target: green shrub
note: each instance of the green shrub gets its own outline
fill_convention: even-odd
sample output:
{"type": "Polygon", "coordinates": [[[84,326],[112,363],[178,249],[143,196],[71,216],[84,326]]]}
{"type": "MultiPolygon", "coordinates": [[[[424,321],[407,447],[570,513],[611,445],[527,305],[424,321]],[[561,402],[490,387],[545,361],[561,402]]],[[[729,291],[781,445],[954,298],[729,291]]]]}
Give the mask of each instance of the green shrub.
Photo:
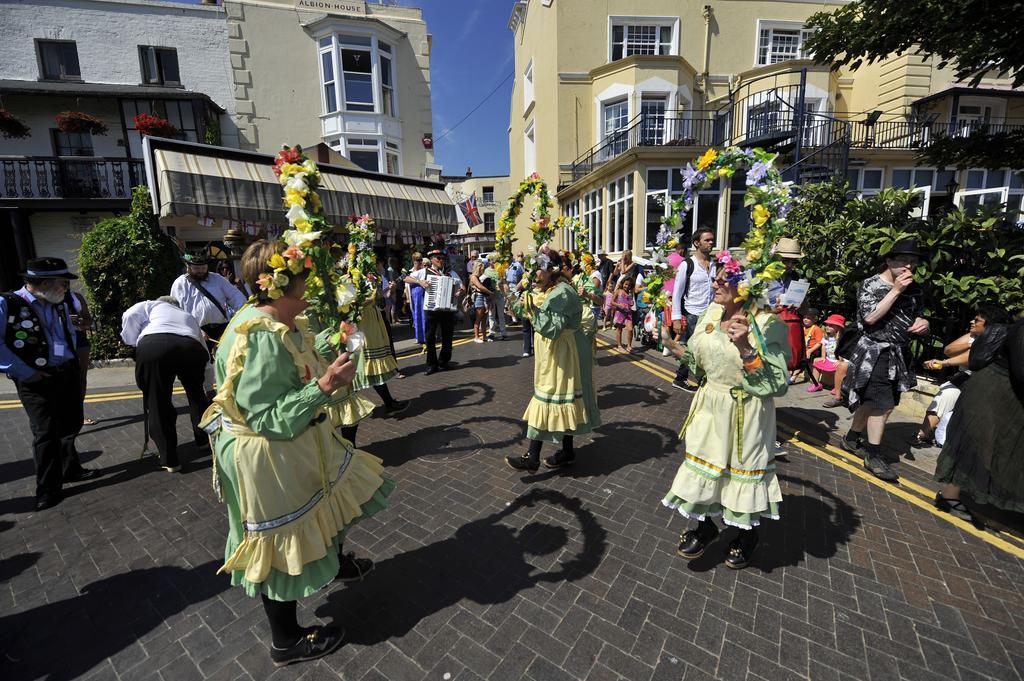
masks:
{"type": "Polygon", "coordinates": [[[131,212],[126,216],[110,218],[97,223],[83,238],[78,264],[86,289],[97,328],[92,341],[92,358],[107,359],[130,356],[130,350],[120,341],[121,317],[126,309],[137,302],[168,294],[173,281],[182,269],[174,240],[160,229],[152,213],[149,193],[145,185],[133,189],[131,212]]]}
{"type": "Polygon", "coordinates": [[[1015,223],[1015,215],[987,207],[973,214],[958,209],[921,220],[913,220],[908,216],[921,195],[898,189],[888,189],[864,199],[849,199],[846,181],[802,186],[795,205],[788,217],[791,234],[799,240],[806,255],[800,267],[811,284],[809,303],[825,312],[839,312],[855,320],[856,296],[859,282],[875,273],[882,257],[899,238],[915,237],[926,253],[914,275],[925,293],[925,315],[932,323],[933,346],[964,332],[980,303],[1000,303],[1012,312],[1024,311],[1024,229],[1015,223]]]}

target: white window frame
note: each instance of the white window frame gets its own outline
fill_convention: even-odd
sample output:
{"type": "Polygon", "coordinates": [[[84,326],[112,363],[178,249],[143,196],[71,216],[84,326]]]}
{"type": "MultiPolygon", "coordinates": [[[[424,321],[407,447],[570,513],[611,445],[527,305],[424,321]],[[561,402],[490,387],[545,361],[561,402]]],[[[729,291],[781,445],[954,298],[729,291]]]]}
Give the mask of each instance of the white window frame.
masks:
{"type": "Polygon", "coordinates": [[[525,113],[534,102],[533,60],[531,58],[523,74],[523,92],[524,102],[523,109],[525,113]]]}
{"type": "Polygon", "coordinates": [[[536,151],[535,128],[535,122],[531,119],[524,130],[524,165],[525,175],[529,175],[536,171],[536,151]]]}
{"type": "Polygon", "coordinates": [[[340,90],[338,78],[338,55],[335,49],[337,42],[334,35],[317,37],[318,50],[317,55],[318,67],[320,71],[320,91],[323,114],[334,114],[339,112],[339,98],[340,90]],[[323,56],[329,55],[332,72],[331,80],[326,79],[323,56]],[[329,109],[328,98],[326,94],[328,87],[333,87],[334,95],[334,109],[329,109]],[[325,46],[319,44],[325,39],[329,39],[330,44],[325,46]]]}
{"type": "Polygon", "coordinates": [[[859,198],[875,195],[881,192],[885,187],[885,169],[878,167],[865,167],[858,169],[858,177],[857,186],[853,188],[857,193],[859,198]],[[879,185],[876,187],[865,187],[865,173],[869,171],[877,171],[879,174],[879,185]]]}
{"type": "Polygon", "coordinates": [[[657,92],[643,92],[641,95],[639,112],[641,116],[640,137],[642,144],[664,144],[667,132],[667,117],[670,111],[671,96],[667,93],[657,92]],[[653,125],[648,124],[647,119],[643,118],[645,103],[654,103],[659,102],[663,105],[660,122],[653,125]]]}
{"type": "Polygon", "coordinates": [[[322,110],[325,115],[341,114],[372,115],[386,115],[390,118],[400,118],[400,105],[398,91],[397,45],[394,41],[378,36],[376,32],[356,27],[346,27],[315,36],[318,64],[320,75],[320,91],[322,110]],[[372,99],[372,110],[349,109],[341,53],[344,48],[369,52],[371,61],[370,88],[372,99]],[[383,80],[381,74],[381,57],[389,60],[391,81],[390,94],[392,109],[390,114],[385,113],[383,80]],[[334,80],[325,82],[322,54],[330,51],[334,80]],[[326,87],[333,82],[336,108],[332,111],[327,109],[326,87]],[[352,44],[344,41],[345,36],[368,40],[369,46],[352,44]],[[391,49],[380,50],[381,42],[391,49]],[[329,39],[330,45],[320,45],[325,39],[329,39]]]}
{"type": "Polygon", "coordinates": [[[603,212],[603,189],[599,188],[586,193],[581,197],[582,203],[582,220],[584,225],[588,230],[590,251],[596,255],[603,246],[605,242],[603,212]]]}
{"type": "Polygon", "coordinates": [[[563,230],[562,239],[563,237],[563,249],[572,251],[575,247],[574,235],[571,226],[574,222],[574,218],[578,218],[580,213],[579,198],[566,203],[563,213],[567,219],[567,223],[563,230]]]}
{"type": "Polygon", "coordinates": [[[1009,186],[1002,187],[957,191],[954,195],[954,205],[963,210],[965,198],[976,196],[982,197],[978,205],[986,205],[985,196],[989,194],[998,194],[1000,204],[1008,206],[1009,200],[1009,186]]]}
{"type": "Polygon", "coordinates": [[[379,84],[381,100],[379,104],[380,113],[393,119],[399,117],[397,98],[397,80],[395,49],[394,43],[382,41],[375,37],[374,44],[376,49],[377,59],[375,66],[379,71],[379,84]],[[383,58],[388,61],[388,72],[390,79],[390,85],[385,85],[383,75],[384,71],[383,58]],[[385,99],[390,99],[391,113],[386,112],[385,99]],[[380,49],[381,42],[387,46],[387,50],[380,49]],[[385,93],[385,87],[390,91],[385,93]]]}
{"type": "Polygon", "coordinates": [[[635,189],[633,173],[629,172],[607,184],[608,194],[608,251],[618,253],[632,249],[634,227],[633,220],[633,209],[635,189]],[[624,207],[622,214],[623,220],[619,221],[616,210],[619,205],[624,207]]]}
{"type": "Polygon", "coordinates": [[[600,107],[601,135],[600,144],[604,145],[607,142],[611,142],[613,137],[616,138],[612,146],[604,147],[603,154],[605,158],[613,158],[628,149],[629,141],[627,137],[620,135],[621,131],[628,129],[631,118],[631,103],[629,97],[619,97],[602,102],[600,107]],[[616,119],[621,121],[621,126],[609,131],[608,122],[608,111],[613,107],[619,107],[625,105],[625,116],[616,116],[616,119]],[[619,150],[620,142],[623,148],[619,150]]]}
{"type": "Polygon", "coordinates": [[[401,144],[398,140],[385,139],[382,151],[384,163],[381,167],[386,174],[403,175],[403,157],[401,151],[401,144]],[[388,172],[388,155],[396,157],[396,171],[393,173],[388,172]]]}
{"type": "MultiPolygon", "coordinates": [[[[344,142],[344,155],[351,160],[351,152],[356,151],[365,152],[373,150],[377,156],[377,170],[366,170],[370,172],[384,173],[384,168],[381,155],[383,144],[381,139],[368,136],[351,136],[342,138],[344,142]]],[[[351,162],[358,164],[354,160],[351,162]]]]}
{"type": "Polygon", "coordinates": [[[618,61],[613,59],[614,49],[613,37],[615,27],[623,27],[623,54],[621,60],[633,55],[626,54],[628,48],[630,28],[653,26],[657,29],[658,38],[655,42],[658,55],[679,55],[680,17],[662,16],[638,16],[610,15],[608,19],[607,36],[607,62],[618,61]],[[670,28],[671,32],[667,52],[661,52],[661,46],[665,44],[660,39],[660,28],[670,28]]]}
{"type": "Polygon", "coordinates": [[[758,19],[755,37],[755,53],[754,66],[762,66],[774,64],[794,59],[806,59],[810,57],[804,49],[807,38],[813,31],[804,27],[804,22],[758,19]],[[776,31],[799,31],[799,37],[796,55],[785,59],[773,60],[772,43],[776,31]],[[767,36],[767,51],[762,58],[762,41],[767,36]]]}
{"type": "Polygon", "coordinates": [[[929,215],[931,194],[932,190],[932,186],[915,187],[911,191],[912,195],[919,193],[924,195],[922,205],[911,209],[909,213],[909,218],[922,219],[929,215]]]}
{"type": "Polygon", "coordinates": [[[485,234],[494,233],[496,230],[495,212],[481,212],[483,229],[485,234]],[[488,226],[488,216],[490,219],[490,223],[488,226]]]}

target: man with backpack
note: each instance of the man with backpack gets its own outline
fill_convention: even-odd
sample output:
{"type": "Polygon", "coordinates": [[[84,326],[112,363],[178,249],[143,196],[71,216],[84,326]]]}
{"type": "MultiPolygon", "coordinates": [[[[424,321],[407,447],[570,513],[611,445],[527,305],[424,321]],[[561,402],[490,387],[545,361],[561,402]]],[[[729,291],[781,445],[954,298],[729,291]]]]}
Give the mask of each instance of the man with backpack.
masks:
{"type": "MultiPolygon", "coordinates": [[[[696,229],[692,237],[692,255],[681,263],[675,279],[672,295],[672,325],[677,337],[681,336],[684,345],[693,333],[698,320],[713,300],[712,282],[716,275],[716,268],[711,256],[715,239],[714,230],[706,227],[696,229]]],[[[688,392],[695,392],[698,386],[688,379],[688,369],[686,363],[681,363],[672,385],[688,392]]]]}

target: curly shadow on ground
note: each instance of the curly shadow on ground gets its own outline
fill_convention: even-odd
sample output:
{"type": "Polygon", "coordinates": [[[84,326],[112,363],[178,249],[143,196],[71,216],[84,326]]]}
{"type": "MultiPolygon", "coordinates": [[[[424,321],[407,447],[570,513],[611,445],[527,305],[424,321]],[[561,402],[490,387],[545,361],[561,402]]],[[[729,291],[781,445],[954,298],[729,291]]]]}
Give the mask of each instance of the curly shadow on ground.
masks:
{"type": "Polygon", "coordinates": [[[385,466],[396,467],[418,458],[428,459],[438,453],[437,448],[443,445],[443,455],[440,460],[453,460],[468,456],[479,450],[501,451],[523,442],[525,435],[525,423],[520,419],[498,416],[480,416],[466,419],[454,424],[440,424],[417,430],[414,436],[404,435],[371,443],[362,448],[384,460],[385,466]],[[502,430],[509,430],[513,433],[499,440],[487,439],[502,430]]]}
{"type": "MultiPolygon", "coordinates": [[[[3,676],[10,679],[45,678],[54,681],[78,678],[97,665],[133,644],[172,616],[195,604],[205,601],[230,588],[227,578],[213,576],[221,561],[211,561],[190,569],[168,566],[134,570],[95,581],[83,588],[79,596],[43,605],[21,613],[0,617],[0,644],[4,661],[3,676]]],[[[143,665],[129,672],[127,676],[151,671],[143,665]]]]}
{"type": "MultiPolygon", "coordinates": [[[[793,487],[804,487],[805,494],[786,493],[783,497],[780,521],[764,520],[759,527],[760,541],[751,561],[751,566],[767,574],[777,569],[801,564],[808,555],[825,560],[836,555],[839,545],[845,545],[861,525],[860,517],[847,502],[829,490],[814,482],[780,473],[777,478],[793,487]]],[[[688,567],[694,571],[703,572],[722,565],[728,546],[739,531],[734,528],[726,528],[700,558],[689,562],[688,567]]],[[[686,527],[692,526],[693,521],[686,521],[686,527]]],[[[715,522],[722,528],[720,519],[715,522]]]]}
{"type": "MultiPolygon", "coordinates": [[[[410,397],[410,405],[406,411],[394,417],[399,420],[438,410],[448,409],[453,407],[466,408],[485,405],[493,401],[496,392],[493,386],[478,381],[474,381],[450,387],[433,390],[410,397]]],[[[395,392],[401,393],[401,389],[396,387],[395,392]]],[[[400,393],[399,398],[404,399],[400,393]]]]}
{"type": "Polygon", "coordinates": [[[537,584],[578,580],[592,573],[599,565],[606,550],[606,532],[580,501],[553,490],[534,488],[516,499],[505,509],[461,526],[451,538],[400,554],[377,563],[373,573],[353,588],[334,591],[316,612],[319,617],[336,617],[342,624],[349,623],[347,640],[363,645],[370,645],[405,635],[426,618],[466,600],[483,605],[503,603],[537,584]],[[537,508],[547,504],[575,516],[575,526],[569,528],[533,519],[536,514],[551,519],[553,508],[537,508]],[[558,561],[553,560],[559,553],[578,546],[578,550],[558,561]],[[553,564],[551,569],[540,569],[530,563],[532,555],[538,563],[553,564]],[[536,509],[528,516],[523,510],[528,508],[536,509]]]}
{"type": "Polygon", "coordinates": [[[622,406],[645,405],[652,406],[662,404],[669,400],[669,395],[663,391],[651,386],[636,384],[605,384],[597,393],[599,409],[604,410],[622,406]]]}
{"type": "MultiPolygon", "coordinates": [[[[569,475],[574,478],[583,478],[597,476],[607,476],[628,465],[642,463],[650,459],[666,456],[677,446],[677,433],[659,425],[630,422],[612,422],[598,428],[592,441],[584,444],[578,439],[574,442],[576,457],[574,465],[570,468],[551,470],[542,467],[539,473],[523,477],[526,482],[538,482],[557,475],[569,475]]],[[[541,455],[542,459],[560,448],[552,443],[545,443],[541,455]]]]}

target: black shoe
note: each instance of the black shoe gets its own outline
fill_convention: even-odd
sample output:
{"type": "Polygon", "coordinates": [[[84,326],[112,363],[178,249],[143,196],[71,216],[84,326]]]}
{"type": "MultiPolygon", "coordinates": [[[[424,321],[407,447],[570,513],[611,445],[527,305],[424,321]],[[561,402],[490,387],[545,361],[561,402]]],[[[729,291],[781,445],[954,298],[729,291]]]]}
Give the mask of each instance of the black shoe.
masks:
{"type": "Polygon", "coordinates": [[[374,563],[371,559],[365,558],[357,558],[355,554],[350,552],[342,556],[340,560],[339,570],[336,576],[336,580],[344,582],[359,581],[374,569],[374,563]]]}
{"type": "Polygon", "coordinates": [[[749,565],[750,558],[758,543],[758,536],[756,532],[752,530],[744,530],[730,545],[726,556],[725,563],[726,567],[736,570],[743,569],[749,565]]]}
{"type": "Polygon", "coordinates": [[[862,442],[859,437],[856,441],[852,442],[845,436],[840,439],[840,446],[843,450],[861,457],[865,456],[865,453],[863,449],[862,442]]]}
{"type": "Polygon", "coordinates": [[[64,482],[81,482],[99,478],[102,474],[100,470],[96,469],[89,469],[83,467],[74,472],[66,472],[63,477],[64,482]]]}
{"type": "Polygon", "coordinates": [[[681,382],[677,380],[673,380],[671,385],[676,388],[682,390],[686,390],[686,383],[685,381],[681,382]]]}
{"type": "Polygon", "coordinates": [[[677,549],[677,554],[689,560],[699,558],[704,552],[708,544],[718,536],[720,530],[712,521],[706,520],[700,522],[697,528],[689,530],[680,536],[680,542],[677,549]]]}
{"type": "Polygon", "coordinates": [[[933,438],[922,437],[919,432],[910,443],[910,447],[915,448],[926,448],[935,446],[935,442],[933,438]]]}
{"type": "Polygon", "coordinates": [[[424,375],[428,375],[428,376],[439,372],[440,370],[438,366],[429,366],[424,373],[424,375]]]}
{"type": "Polygon", "coordinates": [[[537,472],[539,469],[539,456],[536,458],[531,458],[529,454],[525,454],[521,456],[509,456],[505,458],[506,464],[514,470],[537,472]]]}
{"type": "Polygon", "coordinates": [[[689,381],[685,381],[681,387],[682,390],[689,393],[696,393],[700,386],[689,381]]]}
{"type": "Polygon", "coordinates": [[[344,630],[340,628],[331,626],[319,626],[312,629],[293,645],[285,649],[271,648],[271,656],[274,666],[281,667],[297,662],[312,660],[331,654],[341,646],[344,640],[344,630]]]}
{"type": "Polygon", "coordinates": [[[442,363],[439,365],[441,370],[447,371],[452,369],[456,363],[452,362],[445,362],[447,363],[442,363]]]}
{"type": "Polygon", "coordinates": [[[545,467],[552,469],[571,466],[574,462],[575,458],[574,453],[570,455],[566,455],[562,449],[555,453],[555,454],[544,459],[543,463],[545,467]]]}
{"type": "Polygon", "coordinates": [[[396,400],[391,403],[385,405],[385,413],[389,416],[400,414],[408,409],[410,402],[409,400],[396,400]]]}
{"type": "Polygon", "coordinates": [[[887,482],[898,482],[899,478],[886,461],[880,457],[874,456],[866,455],[864,459],[864,467],[876,477],[887,482]]]}
{"type": "Polygon", "coordinates": [[[937,492],[935,500],[935,505],[937,509],[949,513],[955,517],[970,523],[975,524],[975,520],[973,516],[960,499],[949,499],[944,497],[941,492],[937,492]]]}
{"type": "Polygon", "coordinates": [[[41,511],[46,510],[59,504],[63,499],[62,494],[58,493],[54,494],[43,494],[36,498],[35,511],[41,511]]]}

